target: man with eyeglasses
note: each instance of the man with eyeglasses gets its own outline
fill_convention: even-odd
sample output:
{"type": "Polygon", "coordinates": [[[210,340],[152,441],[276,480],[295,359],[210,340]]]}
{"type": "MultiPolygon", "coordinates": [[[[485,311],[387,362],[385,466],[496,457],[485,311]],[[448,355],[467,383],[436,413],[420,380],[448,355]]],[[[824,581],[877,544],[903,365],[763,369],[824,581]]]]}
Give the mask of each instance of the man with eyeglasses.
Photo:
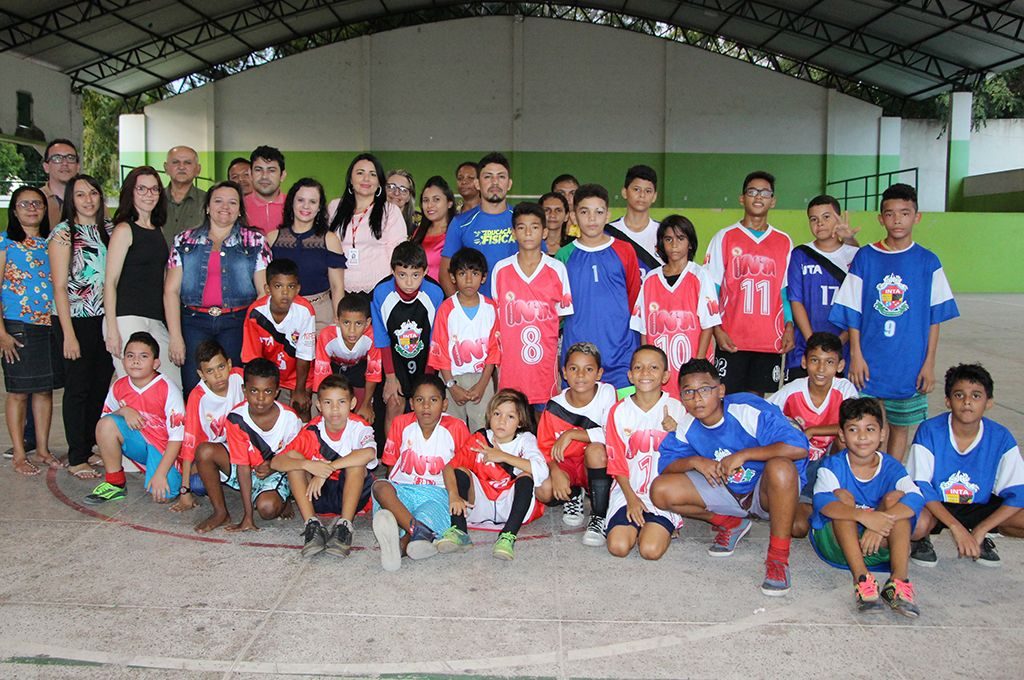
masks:
{"type": "Polygon", "coordinates": [[[206,192],[198,188],[193,182],[201,171],[197,151],[187,146],[175,146],[168,151],[164,169],[170,180],[165,190],[167,201],[167,221],[162,229],[170,247],[177,233],[199,226],[204,220],[206,192]]]}
{"type": "Polygon", "coordinates": [[[77,149],[72,141],[62,138],[51,140],[45,149],[42,167],[48,178],[42,189],[47,198],[47,213],[51,230],[61,221],[61,213],[67,182],[79,172],[80,160],[77,149]]]}
{"type": "Polygon", "coordinates": [[[718,232],[709,243],[705,260],[705,266],[719,293],[722,324],[713,330],[717,345],[716,364],[727,393],[750,392],[760,395],[778,390],[782,375],[782,359],[794,347],[794,325],[786,290],[788,265],[792,244],[791,237],[769,225],[768,214],[775,205],[775,177],[768,172],[756,171],[746,176],[739,200],[745,214],[740,221],[718,232]]]}

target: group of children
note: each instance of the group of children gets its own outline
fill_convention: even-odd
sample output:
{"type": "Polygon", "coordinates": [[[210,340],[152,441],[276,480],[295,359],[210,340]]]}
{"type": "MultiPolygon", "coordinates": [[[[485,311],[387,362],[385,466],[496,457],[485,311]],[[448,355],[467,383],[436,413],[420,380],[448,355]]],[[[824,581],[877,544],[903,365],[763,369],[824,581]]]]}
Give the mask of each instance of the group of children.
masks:
{"type": "Polygon", "coordinates": [[[202,343],[196,354],[200,382],[185,407],[159,372],[159,346],[144,332],[130,336],[123,354],[127,375],[113,384],[97,434],[107,478],[85,500],[93,505],[125,497],[122,453],[146,469],[146,487],[158,501],[177,497],[173,510],[192,508],[197,494],[208,495],[213,512],[194,529],[256,530],[255,513],[265,520],[290,515],[293,501],[304,521],[302,554],[349,555],[356,514],[368,507],[384,570],[399,570],[403,555],[415,560],[471,548],[470,528],[497,531],[493,556],[511,560],[520,528],[557,504],[567,527],[586,526],[581,541],[624,558],[636,547],[644,559],[660,559],[686,517],[708,522],[715,532],[708,555],[728,558],[756,518],[771,524],[762,593],[781,596],[790,590],[790,538],[808,536],[822,559],[852,571],[858,608],[918,615],[907,565],[936,563],[928,534],[950,527],[960,554],[990,565],[999,561],[988,531],[1024,534],[1024,462],[1010,432],[982,416],[993,401],[992,379],[980,365],[954,366],[946,376],[947,413],[920,424],[904,468],[907,428],[925,419],[940,324],[958,314],[938,258],[911,240],[912,227],[920,218],[912,188],[897,184],[884,193],[879,217],[888,237],[858,250],[846,243],[854,236],[833,198],[819,196],[807,209],[814,242],[796,248],[766,220],[774,201],[774,178],[766,173],[749,174],[743,185],[744,219],[714,236],[703,268],[693,261],[698,245],[693,223],[680,215],[644,225],[641,208],[656,197],[656,175],[633,168],[625,178],[631,218],[608,228],[608,192],[597,184],[577,187],[572,205],[580,235],[552,256],[547,254],[545,212],[532,202],[515,206],[511,228],[519,251],[490,267],[483,253],[467,247],[454,254],[448,266],[457,292],[449,297],[427,276],[423,247],[403,242],[391,255],[392,276],[378,284],[370,298],[348,295],[338,305],[336,323],[315,336],[312,308],[300,297],[295,263],[276,259],[267,269],[267,294],[249,308],[241,371],[214,342],[202,343]],[[383,474],[377,475],[374,393],[384,401],[383,474]],[[233,524],[221,484],[240,491],[243,517],[233,524]],[[892,572],[881,590],[870,572],[884,568],[892,572]],[[789,380],[780,390],[785,359],[789,380]]]}

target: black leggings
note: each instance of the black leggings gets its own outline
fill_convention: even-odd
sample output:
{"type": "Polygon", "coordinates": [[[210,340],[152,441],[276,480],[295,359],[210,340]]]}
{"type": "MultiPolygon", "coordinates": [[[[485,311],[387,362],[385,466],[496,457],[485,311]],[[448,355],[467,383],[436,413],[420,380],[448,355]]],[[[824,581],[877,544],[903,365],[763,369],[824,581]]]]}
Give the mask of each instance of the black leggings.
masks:
{"type": "MultiPolygon", "coordinates": [[[[516,479],[513,488],[513,501],[510,512],[502,531],[517,534],[521,527],[529,510],[533,496],[534,488],[533,480],[531,476],[522,475],[516,479]]],[[[468,500],[470,484],[469,473],[461,469],[456,469],[455,474],[457,487],[459,494],[464,500],[468,500]]],[[[468,531],[465,515],[451,515],[452,525],[463,531],[468,531]]]]}

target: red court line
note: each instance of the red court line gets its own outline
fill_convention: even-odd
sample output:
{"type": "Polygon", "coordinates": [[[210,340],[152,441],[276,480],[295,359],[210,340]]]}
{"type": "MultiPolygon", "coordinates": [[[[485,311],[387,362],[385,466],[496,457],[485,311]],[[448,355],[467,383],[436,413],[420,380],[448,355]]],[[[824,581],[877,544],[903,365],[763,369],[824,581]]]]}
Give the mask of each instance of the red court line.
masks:
{"type": "MultiPolygon", "coordinates": [[[[233,544],[247,547],[262,548],[276,548],[298,550],[303,546],[289,544],[266,543],[254,541],[244,541],[236,544],[227,539],[182,533],[149,527],[114,517],[105,515],[72,500],[58,487],[57,480],[59,470],[55,468],[49,468],[46,479],[48,488],[55,498],[70,508],[84,515],[98,519],[105,522],[114,524],[142,532],[207,543],[222,544],[233,544]]],[[[551,538],[553,534],[543,534],[520,536],[518,541],[529,541],[547,538],[551,538]]],[[[581,533],[584,528],[575,528],[558,532],[559,535],[581,533]]],[[[352,546],[353,552],[371,549],[361,546],[352,546]]]]}

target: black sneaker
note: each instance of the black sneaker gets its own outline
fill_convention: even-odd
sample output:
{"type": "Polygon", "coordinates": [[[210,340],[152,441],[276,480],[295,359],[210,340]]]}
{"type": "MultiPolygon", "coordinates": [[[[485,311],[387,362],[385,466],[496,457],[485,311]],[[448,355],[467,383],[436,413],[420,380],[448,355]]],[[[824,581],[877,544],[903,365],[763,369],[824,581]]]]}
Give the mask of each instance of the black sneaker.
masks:
{"type": "Polygon", "coordinates": [[[313,518],[306,522],[303,532],[303,536],[304,544],[301,551],[302,557],[310,557],[324,551],[327,538],[327,533],[325,528],[318,519],[313,518]]]}
{"type": "Polygon", "coordinates": [[[937,563],[937,556],[929,536],[917,541],[911,541],[911,547],[910,560],[918,566],[927,567],[934,567],[937,563]]]}
{"type": "Polygon", "coordinates": [[[1001,561],[996,549],[995,545],[992,539],[986,537],[983,541],[980,547],[980,554],[977,560],[977,564],[988,567],[1001,567],[1001,561]]]}
{"type": "Polygon", "coordinates": [[[348,520],[337,518],[329,527],[327,531],[328,537],[325,544],[325,551],[329,554],[339,557],[346,557],[350,554],[353,534],[352,527],[348,520]]]}

